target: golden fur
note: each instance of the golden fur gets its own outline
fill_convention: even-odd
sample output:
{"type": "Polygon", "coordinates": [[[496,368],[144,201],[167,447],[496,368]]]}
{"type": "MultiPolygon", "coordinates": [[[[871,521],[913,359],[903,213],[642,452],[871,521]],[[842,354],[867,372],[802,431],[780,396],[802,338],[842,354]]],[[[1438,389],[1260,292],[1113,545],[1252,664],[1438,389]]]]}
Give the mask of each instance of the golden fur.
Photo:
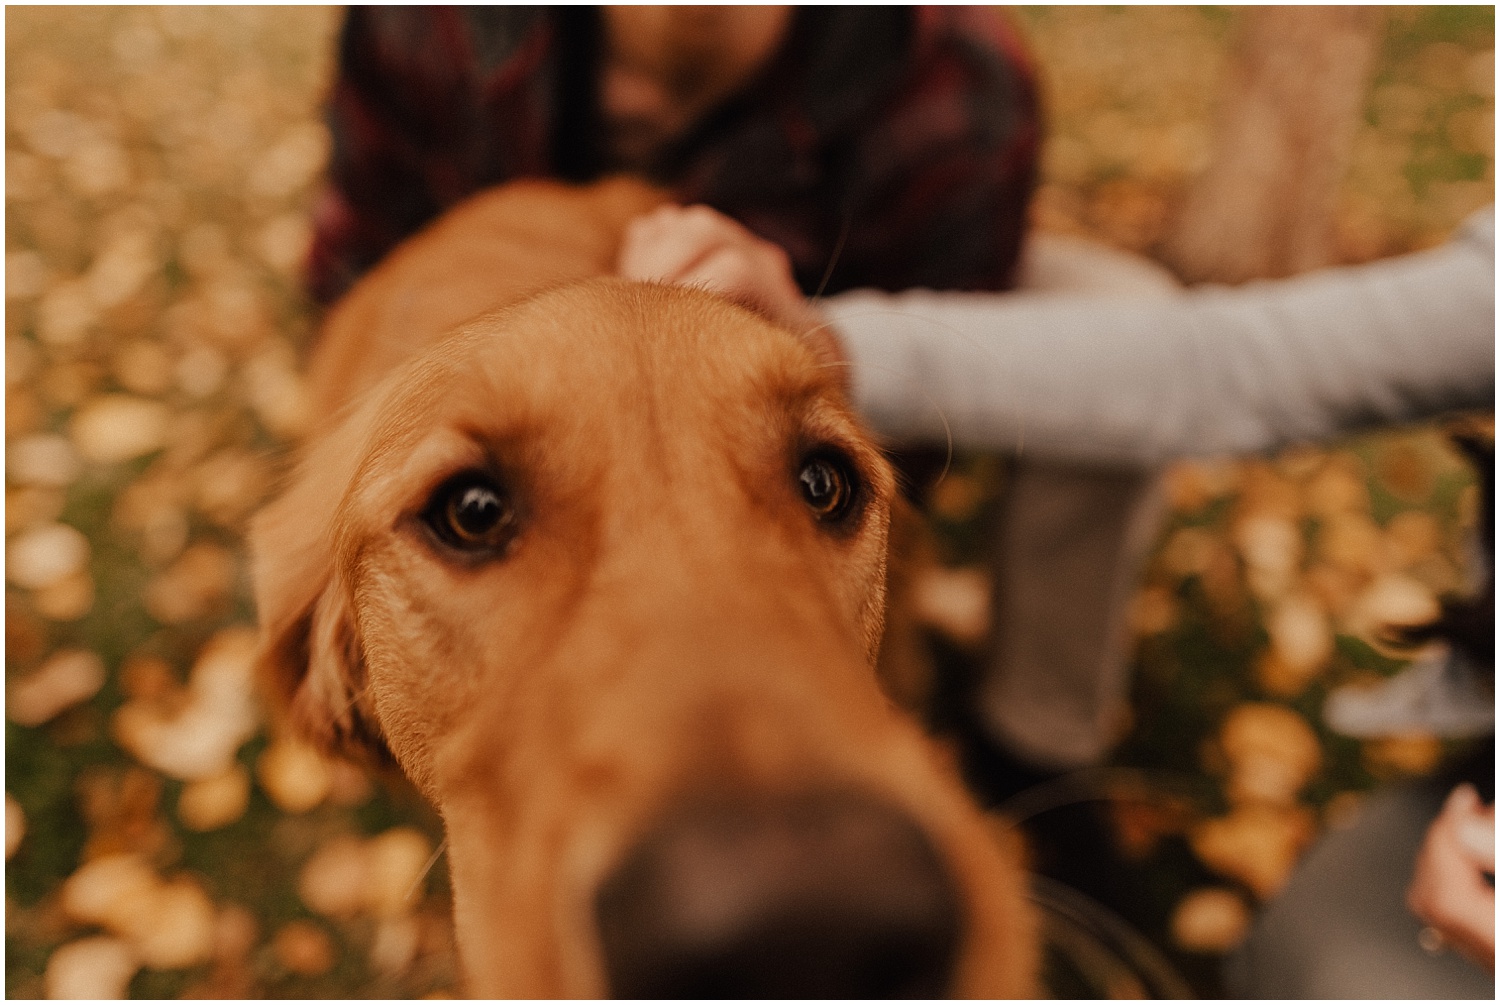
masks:
{"type": "Polygon", "coordinates": [[[660,199],[646,188],[621,180],[583,189],[524,182],[477,197],[413,239],[368,276],[329,317],[310,372],[322,422],[285,494],[258,516],[252,531],[255,584],[264,636],[263,674],[290,724],[330,749],[386,751],[437,807],[447,828],[458,940],[471,995],[490,997],[595,997],[608,992],[590,911],[594,889],[647,823],[690,787],[779,791],[833,782],[877,793],[919,822],[957,880],[966,924],[954,992],[975,998],[1032,994],[1035,948],[1021,876],[939,752],[881,690],[873,669],[883,623],[893,473],[847,405],[839,379],[802,341],[756,316],[704,292],[594,278],[609,272],[623,223],[660,199]],[[454,472],[476,467],[501,472],[518,511],[515,543],[501,560],[472,561],[442,549],[421,524],[429,495],[454,472]],[[795,484],[797,458],[811,446],[838,448],[853,462],[865,494],[854,524],[834,532],[812,520],[795,484]]]}

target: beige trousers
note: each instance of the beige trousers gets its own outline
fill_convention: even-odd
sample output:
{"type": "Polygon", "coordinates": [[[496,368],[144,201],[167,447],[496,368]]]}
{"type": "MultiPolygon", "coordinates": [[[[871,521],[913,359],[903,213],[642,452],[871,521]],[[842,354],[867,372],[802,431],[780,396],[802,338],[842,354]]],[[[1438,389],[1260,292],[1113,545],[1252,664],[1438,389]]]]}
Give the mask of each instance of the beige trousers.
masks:
{"type": "Polygon", "coordinates": [[[1099,762],[1120,737],[1127,722],[1129,651],[1128,613],[1139,574],[1155,540],[1163,508],[1156,473],[1133,471],[1092,471],[1023,460],[1015,466],[992,539],[992,631],[987,667],[978,689],[979,717],[995,739],[1039,768],[1067,770],[1099,762]]]}

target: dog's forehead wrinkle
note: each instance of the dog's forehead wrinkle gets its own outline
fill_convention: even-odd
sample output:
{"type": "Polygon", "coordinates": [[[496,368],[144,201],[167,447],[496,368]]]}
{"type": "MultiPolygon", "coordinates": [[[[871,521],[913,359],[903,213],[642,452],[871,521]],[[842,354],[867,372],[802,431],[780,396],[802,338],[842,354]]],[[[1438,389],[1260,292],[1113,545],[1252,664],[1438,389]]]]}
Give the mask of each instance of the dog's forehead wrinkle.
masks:
{"type": "MultiPolygon", "coordinates": [[[[789,362],[802,372],[802,382],[825,384],[832,380],[818,370],[814,355],[790,333],[716,296],[698,290],[613,280],[597,280],[533,298],[507,319],[514,331],[546,328],[550,335],[597,355],[608,371],[632,381],[646,377],[657,396],[684,403],[706,394],[711,399],[718,388],[735,388],[772,369],[787,370],[789,362]],[[682,393],[689,383],[695,394],[682,393]]],[[[543,353],[569,367],[580,363],[563,353],[543,353]]]]}

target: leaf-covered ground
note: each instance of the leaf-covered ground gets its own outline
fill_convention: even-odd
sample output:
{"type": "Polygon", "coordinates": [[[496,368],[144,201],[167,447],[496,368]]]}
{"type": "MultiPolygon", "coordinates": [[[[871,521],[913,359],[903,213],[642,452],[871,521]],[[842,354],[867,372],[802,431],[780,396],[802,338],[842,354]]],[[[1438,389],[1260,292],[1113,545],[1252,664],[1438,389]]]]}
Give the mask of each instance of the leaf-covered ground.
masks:
{"type": "MultiPolygon", "coordinates": [[[[328,77],[337,8],[7,8],[6,114],[6,988],[8,996],[409,996],[456,991],[443,864],[425,871],[440,834],[417,802],[264,733],[248,677],[253,625],[239,535],[274,481],[305,418],[298,355],[312,320],[297,283],[309,196],[328,150],[315,110],[328,77]]],[[[1134,920],[1209,994],[1216,961],[1318,831],[1348,814],[1379,779],[1431,768],[1443,751],[1430,737],[1361,744],[1330,735],[1317,714],[1329,687],[1402,665],[1372,644],[1375,624],[1420,612],[1465,581],[1462,540],[1475,515],[1472,479],[1437,431],[1423,428],[1253,460],[1182,465],[1170,474],[1172,515],[1135,607],[1139,639],[1135,715],[1117,763],[1142,769],[1146,787],[1109,804],[1118,840],[1151,891],[1134,920]]],[[[1235,15],[1220,8],[1072,8],[1020,11],[1044,80],[1050,132],[1035,216],[1040,223],[1148,253],[1160,239],[1187,180],[1205,164],[1235,15]]],[[[1493,195],[1493,8],[1393,8],[1337,221],[1341,256],[1353,262],[1433,244],[1493,195]]],[[[952,566],[972,569],[994,465],[966,457],[934,497],[952,566]]],[[[983,589],[983,576],[967,576],[958,591],[983,589]]]]}

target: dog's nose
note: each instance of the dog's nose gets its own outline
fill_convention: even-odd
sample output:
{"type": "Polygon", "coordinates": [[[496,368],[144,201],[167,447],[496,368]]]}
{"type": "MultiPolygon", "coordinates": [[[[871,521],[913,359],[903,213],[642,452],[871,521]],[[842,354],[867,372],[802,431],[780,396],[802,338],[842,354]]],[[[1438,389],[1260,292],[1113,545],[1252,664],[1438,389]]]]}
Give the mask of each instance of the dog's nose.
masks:
{"type": "Polygon", "coordinates": [[[835,791],[741,798],[704,797],[685,800],[661,818],[601,886],[595,905],[611,993],[625,998],[803,998],[942,997],[947,991],[960,936],[961,912],[955,886],[922,829],[906,815],[859,792],[835,791]]]}

